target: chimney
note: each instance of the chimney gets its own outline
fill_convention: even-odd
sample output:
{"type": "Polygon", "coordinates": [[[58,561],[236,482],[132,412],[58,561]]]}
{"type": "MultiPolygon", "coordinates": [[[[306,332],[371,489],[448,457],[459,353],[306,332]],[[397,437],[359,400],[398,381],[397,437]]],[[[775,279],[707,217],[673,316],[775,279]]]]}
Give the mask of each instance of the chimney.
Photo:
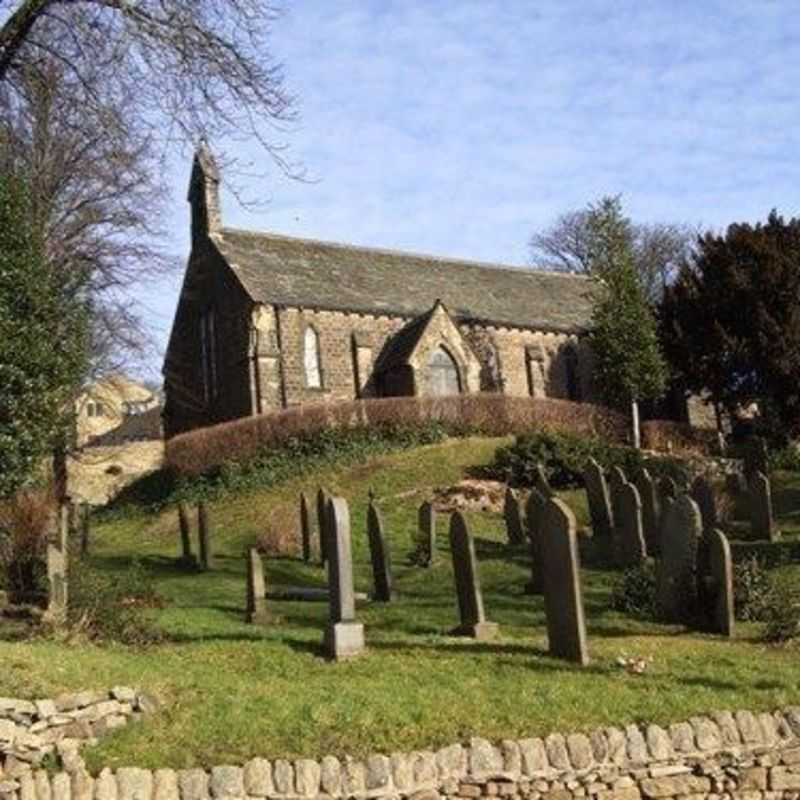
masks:
{"type": "Polygon", "coordinates": [[[215,233],[221,229],[221,218],[219,196],[220,175],[216,162],[206,142],[204,140],[195,151],[188,195],[188,200],[191,206],[191,216],[192,238],[215,233]]]}

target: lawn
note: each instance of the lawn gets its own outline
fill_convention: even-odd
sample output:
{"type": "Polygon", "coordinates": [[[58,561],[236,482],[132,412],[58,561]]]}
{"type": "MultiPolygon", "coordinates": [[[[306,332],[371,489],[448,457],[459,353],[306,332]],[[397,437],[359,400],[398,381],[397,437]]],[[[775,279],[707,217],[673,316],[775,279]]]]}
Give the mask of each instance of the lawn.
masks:
{"type": "MultiPolygon", "coordinates": [[[[769,647],[758,642],[759,627],[739,625],[734,642],[629,617],[610,609],[610,587],[616,575],[591,556],[591,542],[582,543],[584,591],[592,665],[583,670],[547,657],[542,598],[522,594],[529,572],[525,550],[507,546],[499,514],[471,513],[467,516],[476,539],[487,617],[501,625],[501,638],[487,645],[449,636],[457,615],[444,516],[440,516],[438,565],[428,570],[407,564],[417,507],[431,487],[452,485],[476,466],[487,463],[502,440],[474,438],[415,449],[339,470],[329,468],[273,489],[232,496],[211,505],[217,565],[212,573],[187,572],[178,562],[177,514],[133,515],[97,525],[92,562],[108,571],[125,571],[135,556],[154,580],[166,603],[156,614],[168,641],[146,649],[51,641],[0,642],[0,695],[27,697],[50,696],[62,691],[127,684],[156,693],[165,703],[163,712],[106,739],[88,754],[90,767],[131,765],[182,767],[240,762],[256,754],[272,758],[431,748],[477,735],[496,739],[640,720],[668,722],[714,708],[768,709],[800,700],[797,649],[769,647]],[[271,602],[276,624],[261,628],[244,624],[245,570],[243,551],[270,522],[296,512],[298,491],[315,491],[319,482],[350,500],[357,590],[368,592],[372,584],[364,529],[368,489],[375,491],[392,549],[397,600],[389,605],[359,603],[358,617],[365,624],[368,653],[348,663],[330,663],[321,657],[320,645],[328,608],[321,603],[271,602]],[[630,675],[616,663],[621,654],[653,659],[644,675],[630,675]]],[[[324,571],[294,558],[266,560],[267,585],[324,585],[324,571]]],[[[776,502],[790,538],[800,537],[791,481],[782,476],[776,483],[776,502]]],[[[584,526],[587,512],[582,491],[562,495],[584,526]]]]}

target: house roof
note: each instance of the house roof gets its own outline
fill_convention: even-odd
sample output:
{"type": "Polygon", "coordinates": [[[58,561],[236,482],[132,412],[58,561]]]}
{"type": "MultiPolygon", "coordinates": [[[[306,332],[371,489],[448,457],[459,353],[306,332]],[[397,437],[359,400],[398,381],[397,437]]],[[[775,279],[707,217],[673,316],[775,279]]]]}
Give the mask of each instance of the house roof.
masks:
{"type": "Polygon", "coordinates": [[[266,304],[415,317],[425,313],[437,298],[445,304],[454,319],[564,332],[580,332],[588,328],[591,317],[592,295],[596,285],[591,279],[581,276],[304,239],[272,234],[224,228],[212,237],[252,300],[266,304]]]}

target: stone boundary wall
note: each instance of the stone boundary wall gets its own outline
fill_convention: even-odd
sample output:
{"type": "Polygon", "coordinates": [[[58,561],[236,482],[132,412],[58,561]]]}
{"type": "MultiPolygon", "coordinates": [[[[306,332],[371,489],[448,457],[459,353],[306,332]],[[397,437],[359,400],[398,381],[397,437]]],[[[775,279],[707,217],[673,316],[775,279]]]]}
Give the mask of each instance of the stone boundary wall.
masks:
{"type": "Polygon", "coordinates": [[[587,734],[552,734],[546,737],[503,741],[498,745],[473,737],[468,746],[454,745],[439,750],[369,756],[365,761],[333,758],[267,761],[256,757],[245,765],[186,770],[122,768],[102,770],[96,779],[87,774],[79,758],[56,774],[20,768],[0,775],[0,800],[191,800],[247,798],[285,800],[347,798],[409,798],[413,800],[443,800],[449,798],[505,797],[511,800],[656,800],[663,797],[693,800],[797,800],[800,796],[800,706],[773,713],[719,712],[662,728],[656,725],[601,728],[587,734]]]}

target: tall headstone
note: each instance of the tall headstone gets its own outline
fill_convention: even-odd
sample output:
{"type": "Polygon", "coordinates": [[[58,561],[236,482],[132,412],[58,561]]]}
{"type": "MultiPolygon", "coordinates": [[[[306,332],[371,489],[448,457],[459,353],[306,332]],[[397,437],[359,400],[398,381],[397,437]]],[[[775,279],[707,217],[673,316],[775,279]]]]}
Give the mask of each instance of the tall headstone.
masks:
{"type": "Polygon", "coordinates": [[[556,495],[550,484],[544,465],[540,462],[537,462],[534,481],[534,487],[538,489],[541,494],[548,498],[556,495]]]}
{"type": "Polygon", "coordinates": [[[303,561],[307,563],[311,561],[312,555],[312,535],[310,513],[308,501],[305,493],[300,493],[300,505],[299,507],[300,519],[302,554],[303,561]]]}
{"type": "Polygon", "coordinates": [[[584,473],[584,478],[593,533],[593,537],[610,539],[612,535],[613,520],[608,486],[602,469],[595,459],[590,458],[584,473]]]}
{"type": "Polygon", "coordinates": [[[190,525],[189,510],[185,502],[178,503],[178,517],[181,547],[181,559],[188,564],[194,561],[191,544],[191,530],[190,525]]]}
{"type": "Polygon", "coordinates": [[[422,560],[426,566],[431,566],[435,563],[436,557],[436,521],[435,508],[431,502],[425,501],[420,506],[418,510],[418,521],[417,540],[416,544],[422,560]]]}
{"type": "Polygon", "coordinates": [[[642,507],[638,491],[633,484],[624,482],[612,484],[612,495],[614,499],[614,529],[615,559],[620,567],[627,568],[639,566],[648,557],[643,533],[642,514],[642,507]]]}
{"type": "Polygon", "coordinates": [[[271,620],[266,603],[266,585],[264,575],[262,559],[256,548],[249,548],[247,555],[247,609],[246,622],[253,624],[266,624],[271,620]]]}
{"type": "Polygon", "coordinates": [[[531,560],[531,578],[524,590],[526,594],[541,594],[543,590],[543,567],[541,547],[543,513],[548,500],[534,487],[529,494],[526,506],[526,533],[529,541],[531,560]]]}
{"type": "Polygon", "coordinates": [[[509,545],[519,545],[525,543],[524,525],[520,503],[517,496],[509,486],[505,491],[504,506],[504,518],[509,545]]]}
{"type": "Polygon", "coordinates": [[[734,629],[734,601],[733,578],[733,564],[730,546],[726,536],[717,529],[713,529],[709,535],[710,598],[712,602],[708,610],[709,621],[712,630],[726,637],[732,637],[734,629]]]}
{"type": "Polygon", "coordinates": [[[48,602],[44,617],[45,621],[51,624],[60,625],[66,621],[68,605],[68,560],[69,552],[68,541],[69,537],[68,512],[65,506],[59,506],[58,510],[52,516],[46,550],[46,564],[48,584],[48,602]]]}
{"type": "Polygon", "coordinates": [[[693,481],[690,494],[700,510],[704,532],[708,532],[714,529],[717,524],[717,511],[715,494],[713,487],[708,479],[704,476],[700,475],[693,481]]]}
{"type": "Polygon", "coordinates": [[[547,623],[549,653],[554,657],[566,659],[587,666],[589,659],[585,623],[575,519],[570,509],[560,499],[550,498],[546,504],[543,516],[542,549],[544,582],[544,600],[547,623]]]}
{"type": "Polygon", "coordinates": [[[643,468],[636,473],[635,484],[641,501],[643,530],[647,553],[652,556],[659,556],[659,533],[660,505],[656,486],[647,469],[643,468]]]}
{"type": "Polygon", "coordinates": [[[613,486],[628,482],[624,472],[620,466],[613,466],[609,471],[609,482],[613,490],[613,486]]]}
{"type": "Polygon", "coordinates": [[[453,634],[467,636],[480,640],[488,640],[494,638],[498,631],[498,624],[486,621],[473,538],[468,529],[466,521],[462,513],[457,511],[451,514],[449,536],[460,619],[460,625],[452,631],[453,634]]]}
{"type": "Polygon", "coordinates": [[[212,569],[213,563],[211,537],[211,524],[209,512],[205,501],[200,501],[197,508],[199,564],[201,570],[206,571],[212,569]]]}
{"type": "Polygon", "coordinates": [[[775,524],[773,513],[770,482],[764,473],[756,472],[751,478],[749,488],[749,499],[752,536],[757,539],[766,539],[772,542],[780,539],[780,533],[775,524]]]}
{"type": "Polygon", "coordinates": [[[390,551],[387,546],[383,531],[383,526],[380,513],[374,504],[370,502],[367,515],[367,529],[373,576],[373,582],[374,586],[373,599],[378,602],[391,602],[392,585],[390,551]]]}
{"type": "Polygon", "coordinates": [[[743,455],[743,470],[746,481],[751,482],[753,477],[759,472],[768,476],[768,453],[765,440],[760,436],[751,436],[745,444],[743,455]]]}
{"type": "Polygon", "coordinates": [[[657,565],[656,584],[657,604],[665,620],[671,622],[683,622],[694,604],[696,596],[696,564],[699,541],[702,534],[702,518],[696,503],[687,495],[682,495],[666,505],[664,509],[661,548],[661,557],[657,565]]]}
{"type": "Polygon", "coordinates": [[[333,659],[338,660],[358,655],[364,648],[364,625],[357,622],[355,616],[355,600],[351,540],[350,517],[348,505],[344,498],[333,497],[328,500],[325,524],[328,529],[328,559],[327,563],[330,604],[330,618],[324,634],[324,648],[327,655],[333,659]]]}
{"type": "Polygon", "coordinates": [[[91,545],[91,506],[85,502],[80,504],[79,513],[79,522],[80,552],[82,557],[88,557],[91,545]]]}
{"type": "Polygon", "coordinates": [[[329,496],[321,486],[317,493],[316,503],[317,507],[317,520],[319,536],[320,557],[323,567],[326,565],[329,557],[328,552],[328,533],[327,529],[329,496]]]}

